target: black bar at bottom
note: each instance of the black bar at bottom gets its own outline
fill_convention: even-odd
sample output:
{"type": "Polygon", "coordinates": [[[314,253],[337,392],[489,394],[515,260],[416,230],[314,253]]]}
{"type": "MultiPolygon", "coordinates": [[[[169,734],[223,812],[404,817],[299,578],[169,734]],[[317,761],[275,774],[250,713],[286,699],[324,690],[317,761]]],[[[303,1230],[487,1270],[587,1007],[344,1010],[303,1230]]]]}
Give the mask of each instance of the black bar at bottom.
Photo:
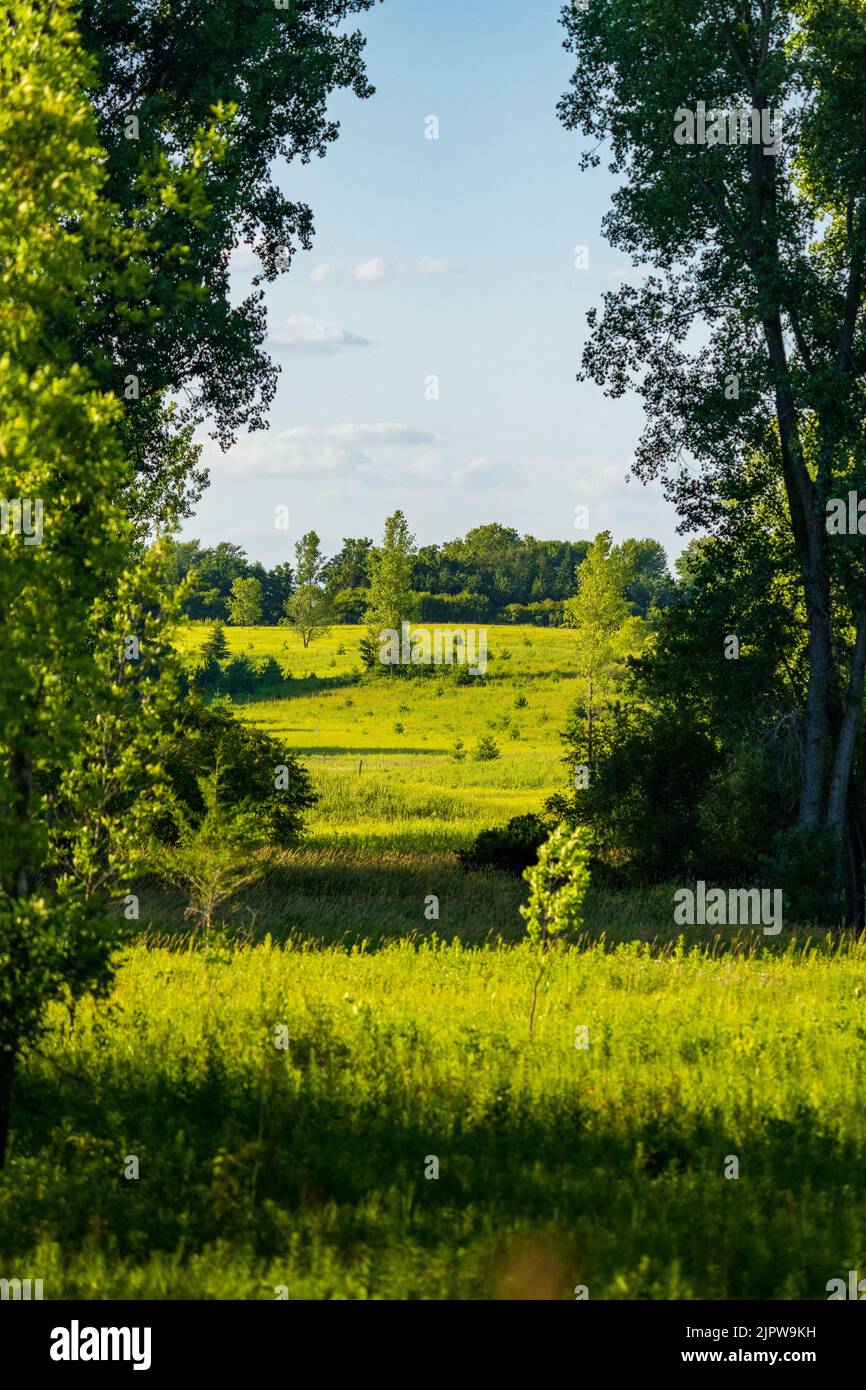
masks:
{"type": "Polygon", "coordinates": [[[516,1360],[542,1371],[564,1356],[575,1371],[700,1369],[705,1366],[783,1368],[802,1365],[825,1376],[859,1361],[866,1327],[864,1316],[833,1302],[647,1302],[501,1303],[225,1302],[32,1302],[0,1301],[0,1341],[4,1365],[57,1378],[129,1375],[156,1380],[192,1373],[271,1375],[280,1369],[306,1380],[314,1367],[333,1375],[344,1364],[347,1374],[388,1370],[403,1380],[419,1373],[427,1384],[438,1371],[449,1376],[476,1363],[487,1381],[499,1363],[514,1373],[516,1360]]]}

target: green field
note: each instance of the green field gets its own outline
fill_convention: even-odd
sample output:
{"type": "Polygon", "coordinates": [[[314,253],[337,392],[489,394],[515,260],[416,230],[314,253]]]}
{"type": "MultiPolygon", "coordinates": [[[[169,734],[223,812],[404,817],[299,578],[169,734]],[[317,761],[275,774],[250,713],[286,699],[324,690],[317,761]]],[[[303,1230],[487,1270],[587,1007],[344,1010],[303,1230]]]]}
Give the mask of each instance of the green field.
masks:
{"type": "Polygon", "coordinates": [[[587,1285],[590,1298],[826,1298],[826,1280],[864,1265],[866,1202],[863,1186],[866,1007],[863,951],[779,955],[757,959],[651,952],[637,945],[564,951],[550,965],[531,1043],[527,1027],[532,968],[524,948],[402,944],[373,953],[252,947],[227,954],[137,948],[121,972],[111,1013],[82,1010],[73,1029],[58,1011],[48,1047],[23,1070],[10,1175],[0,1197],[0,1244],[21,1270],[45,1278],[46,1297],[274,1298],[282,1285],[292,1298],[573,1298],[575,1285],[587,1285]],[[122,1176],[128,1155],[139,1157],[139,1179],[122,1176]],[[724,1177],[730,1155],[739,1159],[739,1179],[724,1177]],[[577,1026],[588,1027],[588,1048],[575,1048],[577,1026]],[[288,1049],[274,1046],[279,1025],[288,1027],[288,1049]],[[424,1178],[432,1155],[439,1161],[439,1179],[424,1178]]]}
{"type": "MultiPolygon", "coordinates": [[[[309,815],[303,846],[273,858],[268,880],[252,901],[257,930],[283,937],[292,930],[321,939],[372,940],[427,929],[423,902],[430,893],[440,897],[440,932],[475,940],[520,933],[521,884],[497,875],[467,877],[457,866],[453,850],[469,844],[480,830],[502,824],[513,816],[542,809],[546,798],[566,782],[559,733],[577,690],[570,634],[560,629],[489,627],[489,661],[485,685],[458,686],[446,676],[411,681],[379,679],[358,683],[360,627],[338,627],[304,651],[299,636],[284,628],[226,629],[231,653],[275,657],[290,675],[290,699],[237,701],[236,713],[280,737],[307,762],[320,801],[309,815]],[[472,751],[485,735],[494,738],[501,756],[492,762],[475,761],[472,751]],[[451,755],[458,738],[467,753],[461,761],[451,755]]],[[[191,660],[207,636],[207,627],[194,627],[181,634],[177,646],[191,660]]],[[[157,895],[150,898],[153,922],[162,927],[174,920],[173,902],[157,895]]],[[[590,904],[600,921],[611,921],[606,904],[590,904]]]]}
{"type": "MultiPolygon", "coordinates": [[[[590,892],[583,937],[553,951],[529,1037],[533,965],[521,936],[521,881],[493,873],[464,875],[452,855],[480,829],[541,805],[564,780],[557,734],[576,691],[567,632],[492,628],[489,682],[476,690],[434,680],[355,682],[357,629],[338,629],[304,653],[294,635],[272,629],[229,632],[232,648],[277,655],[292,673],[286,700],[237,704],[240,715],[278,732],[308,761],[320,799],[300,848],[272,855],[267,876],[241,904],[253,943],[191,942],[180,930],[182,905],[166,889],[145,894],[141,937],[125,953],[111,1001],[53,1013],[51,1033],[20,1071],[8,1180],[0,1189],[0,1247],[52,1297],[290,1298],[572,1298],[585,1285],[591,1299],[826,1299],[826,1281],[866,1265],[866,1199],[860,1179],[866,1147],[866,955],[853,940],[700,932],[676,940],[670,887],[632,895],[590,892]],[[450,751],[457,737],[469,748],[489,732],[503,751],[496,762],[456,761],[450,751]],[[426,895],[440,897],[440,921],[424,920],[426,895]],[[123,1177],[129,1155],[139,1159],[139,1178],[123,1177]]],[[[205,631],[193,628],[180,639],[190,657],[205,631]]]]}

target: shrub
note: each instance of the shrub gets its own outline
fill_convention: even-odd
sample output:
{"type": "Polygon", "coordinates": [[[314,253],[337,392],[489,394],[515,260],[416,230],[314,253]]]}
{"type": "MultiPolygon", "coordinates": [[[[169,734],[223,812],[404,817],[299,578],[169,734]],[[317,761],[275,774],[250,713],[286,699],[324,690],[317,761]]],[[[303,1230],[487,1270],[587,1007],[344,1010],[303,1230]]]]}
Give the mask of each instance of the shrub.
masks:
{"type": "Polygon", "coordinates": [[[255,693],[257,684],[257,673],[250,659],[245,654],[231,656],[222,666],[217,688],[233,696],[255,693]]]}
{"type": "Polygon", "coordinates": [[[783,888],[786,918],[803,923],[814,922],[841,924],[844,905],[839,899],[835,887],[834,865],[837,847],[832,831],[825,827],[812,831],[796,826],[775,836],[772,856],[767,862],[764,872],[773,881],[767,886],[783,888]]]}
{"type": "Polygon", "coordinates": [[[489,736],[484,736],[479,741],[473,754],[474,760],[482,762],[498,759],[501,755],[500,749],[493,738],[489,736]]]}
{"type": "Polygon", "coordinates": [[[493,869],[518,876],[536,861],[538,851],[549,835],[549,825],[537,814],[526,814],[511,819],[505,826],[484,831],[479,834],[469,849],[457,851],[457,858],[462,868],[466,871],[493,869]]]}
{"type": "Polygon", "coordinates": [[[530,896],[527,904],[520,906],[519,910],[527,925],[527,935],[538,967],[534,982],[529,1023],[530,1038],[532,1034],[539,986],[544,975],[551,943],[565,930],[580,928],[583,901],[589,884],[590,833],[584,826],[570,831],[564,824],[557,827],[539,851],[537,863],[525,870],[523,876],[530,886],[530,896]]]}
{"type": "MultiPolygon", "coordinates": [[[[315,803],[308,772],[276,739],[248,725],[240,723],[225,707],[206,707],[193,697],[182,710],[178,732],[165,738],[158,752],[172,790],[181,803],[192,827],[198,825],[206,812],[200,782],[219,769],[219,803],[225,810],[251,804],[257,808],[269,844],[285,847],[298,842],[304,811],[315,803]],[[276,787],[277,768],[287,768],[287,786],[276,787]]],[[[165,843],[173,843],[178,836],[175,822],[163,815],[153,826],[154,834],[165,843]]]]}
{"type": "Polygon", "coordinates": [[[255,663],[253,668],[255,681],[254,688],[256,693],[263,689],[280,690],[284,683],[284,676],[281,666],[273,656],[267,656],[255,663]]]}

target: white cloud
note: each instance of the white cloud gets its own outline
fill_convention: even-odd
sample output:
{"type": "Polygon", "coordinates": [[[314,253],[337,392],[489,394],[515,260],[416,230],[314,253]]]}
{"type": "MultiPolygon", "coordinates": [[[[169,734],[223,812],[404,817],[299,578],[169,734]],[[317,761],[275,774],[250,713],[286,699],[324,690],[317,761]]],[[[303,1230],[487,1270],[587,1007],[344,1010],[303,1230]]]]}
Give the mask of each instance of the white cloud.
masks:
{"type": "Polygon", "coordinates": [[[385,261],[381,258],[377,257],[358,264],[351,273],[351,279],[361,282],[373,282],[385,280],[388,276],[388,268],[385,261]]]}
{"type": "Polygon", "coordinates": [[[509,466],[484,457],[479,457],[455,468],[452,475],[453,484],[460,487],[481,488],[495,487],[510,478],[512,471],[509,466]]]}
{"type": "Polygon", "coordinates": [[[345,499],[347,485],[353,481],[374,488],[398,488],[412,478],[419,488],[441,490],[489,490],[514,479],[513,467],[484,456],[456,464],[434,435],[397,422],[343,423],[326,426],[298,426],[275,433],[265,432],[245,436],[224,456],[210,440],[205,446],[206,460],[214,472],[247,478],[276,478],[319,481],[331,490],[328,494],[345,499]]]}
{"type": "Polygon", "coordinates": [[[437,277],[447,273],[450,269],[449,262],[440,258],[428,257],[412,262],[391,262],[381,257],[372,257],[343,270],[326,263],[315,266],[308,277],[315,284],[351,283],[368,285],[437,277]]]}
{"type": "Polygon", "coordinates": [[[206,459],[213,471],[248,477],[335,478],[359,477],[373,484],[393,481],[411,468],[412,451],[435,442],[433,436],[393,422],[364,424],[349,423],[323,427],[301,426],[274,433],[263,432],[245,436],[224,456],[210,440],[205,446],[206,459]],[[393,453],[391,461],[379,455],[393,453]]]}
{"type": "Polygon", "coordinates": [[[364,444],[371,445],[375,444],[413,446],[431,444],[435,437],[429,433],[410,429],[400,424],[392,422],[372,424],[344,424],[327,427],[320,432],[327,437],[338,439],[347,444],[357,445],[364,444]]]}
{"type": "Polygon", "coordinates": [[[370,341],[337,324],[319,321],[305,316],[292,316],[287,318],[282,326],[270,334],[270,339],[273,343],[302,353],[319,355],[334,353],[345,347],[368,347],[370,341]]]}
{"type": "Polygon", "coordinates": [[[229,262],[229,268],[232,273],[248,274],[260,269],[260,261],[251,244],[244,242],[239,242],[232,250],[229,262]]]}

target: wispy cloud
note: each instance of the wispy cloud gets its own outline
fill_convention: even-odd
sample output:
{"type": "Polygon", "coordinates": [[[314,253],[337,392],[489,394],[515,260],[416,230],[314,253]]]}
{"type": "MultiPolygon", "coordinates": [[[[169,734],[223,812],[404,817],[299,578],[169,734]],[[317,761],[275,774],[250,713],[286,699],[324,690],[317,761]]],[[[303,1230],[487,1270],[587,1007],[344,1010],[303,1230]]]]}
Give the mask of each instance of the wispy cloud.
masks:
{"type": "Polygon", "coordinates": [[[348,347],[370,347],[369,340],[338,324],[320,321],[304,316],[291,316],[269,335],[271,343],[302,353],[312,355],[332,354],[348,347]]]}
{"type": "Polygon", "coordinates": [[[431,257],[409,262],[398,261],[392,262],[380,257],[372,257],[348,267],[338,267],[328,263],[321,263],[312,269],[308,278],[315,284],[345,284],[349,283],[372,285],[401,281],[433,278],[448,273],[450,266],[446,260],[431,257]]]}
{"type": "Polygon", "coordinates": [[[453,484],[460,487],[484,489],[498,486],[512,477],[513,469],[508,465],[483,457],[479,457],[455,468],[452,477],[453,484]]]}
{"type": "Polygon", "coordinates": [[[299,426],[275,433],[263,432],[245,436],[224,456],[210,443],[204,447],[213,470],[246,477],[333,478],[359,477],[375,484],[395,479],[404,474],[415,450],[435,444],[435,437],[395,422],[339,424],[325,427],[299,426]]]}

